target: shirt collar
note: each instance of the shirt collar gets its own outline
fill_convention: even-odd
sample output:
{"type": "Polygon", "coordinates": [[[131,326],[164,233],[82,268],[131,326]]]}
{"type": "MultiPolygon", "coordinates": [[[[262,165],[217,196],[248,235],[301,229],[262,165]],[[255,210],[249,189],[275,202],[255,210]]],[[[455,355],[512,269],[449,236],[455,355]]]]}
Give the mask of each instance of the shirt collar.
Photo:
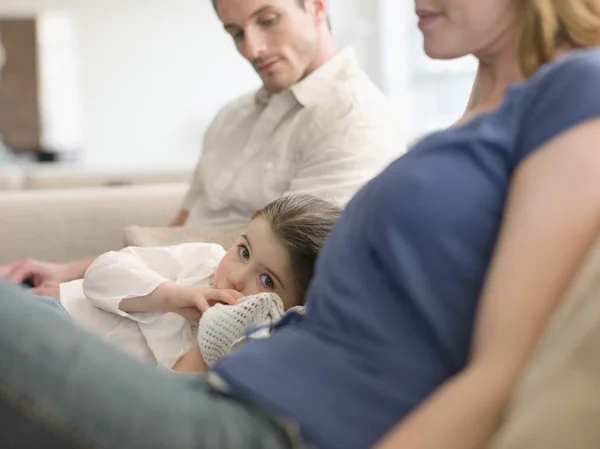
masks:
{"type": "MultiPolygon", "coordinates": [[[[305,107],[313,105],[318,102],[332,90],[336,83],[340,72],[356,71],[359,67],[355,52],[351,47],[346,47],[306,77],[294,85],[289,89],[293,94],[298,102],[305,107]]],[[[270,100],[272,95],[263,87],[257,91],[255,98],[257,103],[266,105],[270,100]]]]}
{"type": "Polygon", "coordinates": [[[257,92],[255,96],[256,103],[264,105],[268,104],[271,98],[272,94],[267,91],[264,87],[261,87],[257,92]]]}

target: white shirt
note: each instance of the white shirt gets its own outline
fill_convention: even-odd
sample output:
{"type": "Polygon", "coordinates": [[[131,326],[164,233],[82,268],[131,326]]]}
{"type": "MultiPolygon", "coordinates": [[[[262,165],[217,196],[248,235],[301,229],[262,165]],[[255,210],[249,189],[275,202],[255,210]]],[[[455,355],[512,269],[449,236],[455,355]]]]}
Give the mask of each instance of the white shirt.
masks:
{"type": "Polygon", "coordinates": [[[406,150],[401,131],[401,120],[383,95],[360,68],[353,50],[349,48],[341,51],[329,61],[291,88],[278,94],[269,94],[264,88],[229,104],[219,112],[205,135],[203,151],[188,193],[183,204],[183,209],[189,212],[188,226],[214,226],[248,221],[256,210],[285,194],[302,193],[310,194],[344,205],[360,187],[406,150]]]}
{"type": "Polygon", "coordinates": [[[126,248],[120,251],[107,253],[101,256],[90,266],[83,279],[61,285],[61,301],[76,323],[99,335],[137,358],[169,368],[196,343],[189,322],[177,314],[133,313],[129,314],[119,309],[119,305],[124,298],[146,296],[164,282],[171,281],[183,285],[208,285],[208,281],[225,254],[225,250],[220,245],[203,243],[187,243],[170,247],[126,248]]]}

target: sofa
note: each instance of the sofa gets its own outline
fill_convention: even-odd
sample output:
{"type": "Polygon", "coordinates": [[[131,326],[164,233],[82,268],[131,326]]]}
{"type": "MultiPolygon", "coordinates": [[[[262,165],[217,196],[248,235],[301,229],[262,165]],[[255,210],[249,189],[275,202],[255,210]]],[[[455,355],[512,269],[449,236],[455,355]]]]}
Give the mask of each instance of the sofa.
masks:
{"type": "Polygon", "coordinates": [[[124,247],[124,228],[129,225],[137,225],[147,227],[166,226],[177,214],[187,189],[186,183],[111,187],[88,187],[54,190],[43,189],[35,190],[20,190],[0,193],[0,266],[25,256],[52,261],[62,261],[91,256],[124,247]]]}
{"type": "Polygon", "coordinates": [[[192,175],[192,167],[185,169],[119,170],[82,168],[76,165],[62,165],[44,164],[22,165],[7,164],[0,166],[0,193],[8,191],[48,189],[62,189],[88,187],[104,187],[134,185],[161,184],[188,183],[192,175]]]}
{"type": "Polygon", "coordinates": [[[506,412],[503,424],[487,449],[596,449],[600,448],[600,357],[600,238],[595,245],[554,314],[543,334],[513,394],[506,412]]]}

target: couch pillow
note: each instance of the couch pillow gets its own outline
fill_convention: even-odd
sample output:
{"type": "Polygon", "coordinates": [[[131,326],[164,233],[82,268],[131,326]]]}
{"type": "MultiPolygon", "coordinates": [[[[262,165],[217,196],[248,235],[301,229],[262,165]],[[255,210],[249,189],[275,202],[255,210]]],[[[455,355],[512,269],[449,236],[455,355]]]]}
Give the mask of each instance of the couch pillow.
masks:
{"type": "Polygon", "coordinates": [[[600,241],[599,241],[553,317],[524,373],[510,403],[504,424],[488,449],[598,449],[600,444],[600,241]]]}
{"type": "Polygon", "coordinates": [[[129,226],[125,228],[124,242],[125,246],[136,246],[140,247],[159,246],[169,246],[183,243],[196,242],[217,243],[227,249],[236,241],[243,232],[246,226],[228,227],[153,227],[129,226]]]}

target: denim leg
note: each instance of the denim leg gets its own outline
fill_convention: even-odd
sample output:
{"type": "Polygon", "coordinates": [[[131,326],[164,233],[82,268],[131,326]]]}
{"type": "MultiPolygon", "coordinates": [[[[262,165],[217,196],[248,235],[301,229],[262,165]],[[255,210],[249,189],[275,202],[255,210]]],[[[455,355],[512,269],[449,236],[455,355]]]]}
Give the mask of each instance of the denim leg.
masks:
{"type": "Polygon", "coordinates": [[[54,310],[58,312],[67,316],[68,316],[68,313],[61,303],[59,301],[52,297],[44,296],[38,296],[37,298],[41,301],[47,305],[49,305],[54,310]]]}
{"type": "MultiPolygon", "coordinates": [[[[56,311],[68,317],[68,313],[62,304],[56,299],[52,297],[48,296],[37,296],[40,301],[49,306],[55,311],[56,311]]],[[[30,290],[31,286],[24,283],[19,286],[26,290],[30,290]]]]}
{"type": "Polygon", "coordinates": [[[299,447],[278,419],[249,403],[214,390],[203,375],[182,375],[144,365],[74,325],[59,313],[47,313],[47,305],[17,288],[0,283],[0,448],[42,447],[46,449],[85,448],[181,449],[186,448],[231,449],[277,449],[299,447]]]}

